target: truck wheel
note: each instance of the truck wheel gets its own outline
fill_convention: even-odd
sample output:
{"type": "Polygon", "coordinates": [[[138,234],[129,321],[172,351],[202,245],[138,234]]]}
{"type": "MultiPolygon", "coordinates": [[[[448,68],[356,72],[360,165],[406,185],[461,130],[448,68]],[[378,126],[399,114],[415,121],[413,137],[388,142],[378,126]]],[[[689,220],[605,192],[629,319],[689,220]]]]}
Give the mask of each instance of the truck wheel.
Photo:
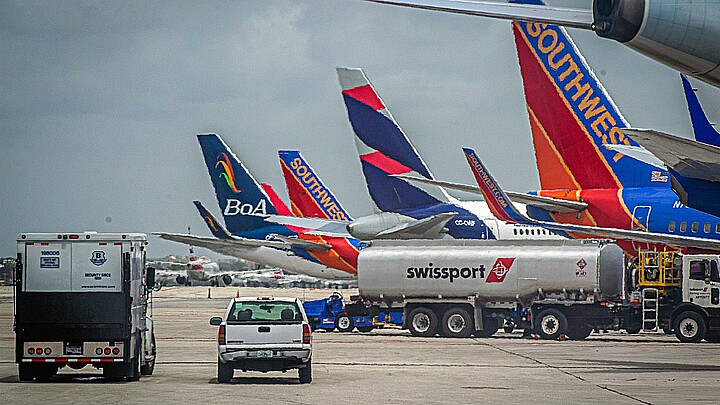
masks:
{"type": "Polygon", "coordinates": [[[354,328],[354,322],[352,318],[345,313],[340,313],[342,314],[338,314],[335,320],[335,328],[340,332],[351,332],[354,328]]]}
{"type": "Polygon", "coordinates": [[[366,326],[358,326],[357,328],[360,332],[365,333],[371,332],[374,328],[374,326],[370,325],[366,326]]]}
{"type": "Polygon", "coordinates": [[[567,331],[567,320],[563,313],[555,309],[549,308],[540,312],[536,319],[536,329],[541,338],[549,340],[556,340],[561,334],[565,334],[567,331]]]}
{"type": "Polygon", "coordinates": [[[498,318],[486,317],[483,320],[483,330],[479,331],[475,331],[474,334],[477,337],[484,338],[488,338],[494,335],[500,328],[499,322],[498,318]]]}
{"type": "Polygon", "coordinates": [[[410,312],[408,317],[409,321],[409,330],[413,336],[430,337],[435,335],[437,330],[437,324],[438,322],[437,317],[433,311],[425,307],[419,307],[414,309],[410,312]]]}
{"type": "Polygon", "coordinates": [[[454,307],[445,312],[443,316],[441,326],[442,326],[441,331],[442,336],[447,337],[465,338],[469,337],[474,329],[474,321],[465,309],[458,307],[454,307]]]}
{"type": "Polygon", "coordinates": [[[709,343],[720,343],[720,332],[708,332],[706,336],[705,335],[705,340],[709,343]]]}
{"type": "Polygon", "coordinates": [[[146,363],[141,366],[140,370],[140,374],[145,376],[149,376],[153,374],[156,357],[156,346],[154,333],[152,333],[151,348],[152,359],[146,363]]]}
{"type": "Polygon", "coordinates": [[[28,364],[21,363],[19,364],[18,365],[18,373],[19,381],[32,381],[34,378],[34,369],[32,365],[28,364]]]}
{"type": "Polygon", "coordinates": [[[685,311],[677,316],[674,323],[674,328],[676,336],[682,343],[695,343],[700,341],[705,338],[707,327],[704,318],[696,312],[692,311],[685,311]]]}
{"type": "Polygon", "coordinates": [[[302,384],[307,384],[312,382],[312,369],[311,360],[309,360],[304,368],[298,368],[299,382],[302,384]]]}
{"type": "Polygon", "coordinates": [[[578,322],[569,322],[567,330],[567,337],[572,340],[584,340],[591,334],[593,329],[588,325],[584,323],[578,322]]]}
{"type": "Polygon", "coordinates": [[[634,335],[639,334],[642,329],[641,325],[634,325],[630,326],[627,326],[625,329],[628,334],[634,335]]]}
{"type": "Polygon", "coordinates": [[[43,366],[35,370],[35,379],[39,382],[49,382],[53,376],[57,373],[58,369],[56,366],[50,365],[43,365],[43,366]]]}
{"type": "Polygon", "coordinates": [[[218,371],[217,375],[218,383],[228,383],[232,380],[234,372],[233,367],[229,364],[223,363],[218,357],[218,371]]]}

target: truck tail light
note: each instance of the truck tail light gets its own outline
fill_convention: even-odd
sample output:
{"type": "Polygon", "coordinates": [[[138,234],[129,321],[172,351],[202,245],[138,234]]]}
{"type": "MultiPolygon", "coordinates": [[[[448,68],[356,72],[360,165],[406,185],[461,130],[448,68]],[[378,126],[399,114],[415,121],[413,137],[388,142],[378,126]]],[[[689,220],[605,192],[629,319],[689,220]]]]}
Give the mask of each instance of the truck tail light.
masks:
{"type": "Polygon", "coordinates": [[[220,325],[218,329],[218,344],[221,345],[225,345],[226,343],[225,334],[226,336],[226,326],[224,325],[220,325]]]}
{"type": "Polygon", "coordinates": [[[311,336],[311,330],[309,325],[307,324],[303,324],[303,344],[310,344],[311,336]]]}
{"type": "Polygon", "coordinates": [[[35,349],[31,347],[29,348],[28,348],[27,352],[29,353],[27,354],[33,355],[35,353],[35,349]]]}

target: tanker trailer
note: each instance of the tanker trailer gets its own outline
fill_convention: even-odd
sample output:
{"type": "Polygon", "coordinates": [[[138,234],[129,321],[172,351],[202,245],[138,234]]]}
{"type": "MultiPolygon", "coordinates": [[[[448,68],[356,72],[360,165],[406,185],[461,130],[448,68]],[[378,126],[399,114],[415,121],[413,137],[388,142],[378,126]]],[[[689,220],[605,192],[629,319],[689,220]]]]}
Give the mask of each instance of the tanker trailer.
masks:
{"type": "Polygon", "coordinates": [[[552,333],[544,333],[540,327],[535,329],[543,338],[554,338],[563,333],[574,339],[585,339],[594,327],[601,328],[620,322],[608,303],[623,303],[626,261],[622,250],[613,243],[593,240],[537,241],[491,240],[376,240],[360,252],[358,264],[358,284],[361,297],[374,305],[390,308],[403,308],[404,326],[417,336],[433,336],[437,334],[447,337],[490,336],[496,332],[503,320],[510,320],[524,328],[529,328],[554,319],[562,321],[552,333]],[[564,308],[558,317],[557,304],[564,308]]]}

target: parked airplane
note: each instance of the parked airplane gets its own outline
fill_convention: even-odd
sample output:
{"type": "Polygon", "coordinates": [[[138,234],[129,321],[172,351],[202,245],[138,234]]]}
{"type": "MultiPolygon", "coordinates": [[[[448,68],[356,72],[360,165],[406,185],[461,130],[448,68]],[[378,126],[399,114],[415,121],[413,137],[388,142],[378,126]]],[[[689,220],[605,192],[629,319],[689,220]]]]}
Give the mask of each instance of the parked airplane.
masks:
{"type": "MultiPolygon", "coordinates": [[[[599,36],[615,40],[659,62],[704,81],[716,87],[720,86],[720,1],[673,0],[593,0],[592,10],[563,8],[547,6],[540,0],[515,0],[510,2],[523,4],[506,4],[484,1],[426,0],[412,1],[385,0],[367,0],[373,2],[440,11],[530,22],[534,30],[541,30],[546,23],[596,31],[599,36]]],[[[554,37],[543,37],[548,46],[554,43],[554,37]]]]}
{"type": "MultiPolygon", "coordinates": [[[[653,130],[639,129],[630,129],[626,130],[627,135],[641,145],[655,156],[660,159],[667,168],[670,174],[672,188],[679,197],[681,202],[687,206],[715,215],[720,215],[720,149],[720,133],[713,128],[701,106],[697,97],[692,87],[686,78],[682,76],[683,86],[687,102],[696,142],[653,130]]],[[[622,152],[641,160],[636,154],[637,150],[622,152]]]]}
{"type": "Polygon", "coordinates": [[[356,277],[357,256],[359,249],[359,241],[352,239],[340,242],[330,237],[305,233],[303,229],[268,222],[258,215],[277,215],[278,211],[270,202],[269,196],[220,137],[214,134],[197,135],[216,192],[216,196],[229,232],[199,203],[195,203],[213,234],[213,238],[191,235],[158,233],[162,238],[207,248],[220,253],[239,257],[319,278],[349,279],[356,277]]]}
{"type": "Polygon", "coordinates": [[[646,243],[652,245],[661,245],[682,248],[690,248],[704,250],[720,251],[720,241],[692,236],[684,236],[655,232],[582,225],[567,224],[537,220],[528,217],[510,203],[509,197],[501,188],[473,150],[465,147],[464,152],[480,190],[494,215],[498,218],[505,221],[544,227],[559,232],[565,232],[584,237],[599,237],[619,240],[619,245],[631,254],[635,253],[634,245],[630,245],[629,241],[646,243]]]}
{"type": "MultiPolygon", "coordinates": [[[[605,144],[639,145],[623,134],[628,125],[563,28],[549,25],[544,26],[528,23],[514,22],[513,27],[532,132],[538,170],[542,189],[536,193],[541,196],[587,203],[587,208],[575,214],[557,213],[528,205],[528,215],[541,221],[630,230],[636,230],[716,241],[720,238],[720,218],[683,206],[669,187],[668,175],[665,171],[605,148],[605,144]],[[554,38],[551,43],[540,38],[554,38]]],[[[654,239],[656,243],[666,243],[660,239],[654,239]]],[[[625,247],[629,252],[636,247],[625,247]]]]}

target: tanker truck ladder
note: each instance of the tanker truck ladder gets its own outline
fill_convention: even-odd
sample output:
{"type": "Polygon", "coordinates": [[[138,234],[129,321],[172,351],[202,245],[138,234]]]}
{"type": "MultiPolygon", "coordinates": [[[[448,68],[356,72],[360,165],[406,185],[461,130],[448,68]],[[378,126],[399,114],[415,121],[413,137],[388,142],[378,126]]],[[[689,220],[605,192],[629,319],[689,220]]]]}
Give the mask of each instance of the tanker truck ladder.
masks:
{"type": "Polygon", "coordinates": [[[658,332],[658,314],[659,292],[658,288],[644,288],[642,291],[642,312],[643,330],[647,331],[658,332]]]}

